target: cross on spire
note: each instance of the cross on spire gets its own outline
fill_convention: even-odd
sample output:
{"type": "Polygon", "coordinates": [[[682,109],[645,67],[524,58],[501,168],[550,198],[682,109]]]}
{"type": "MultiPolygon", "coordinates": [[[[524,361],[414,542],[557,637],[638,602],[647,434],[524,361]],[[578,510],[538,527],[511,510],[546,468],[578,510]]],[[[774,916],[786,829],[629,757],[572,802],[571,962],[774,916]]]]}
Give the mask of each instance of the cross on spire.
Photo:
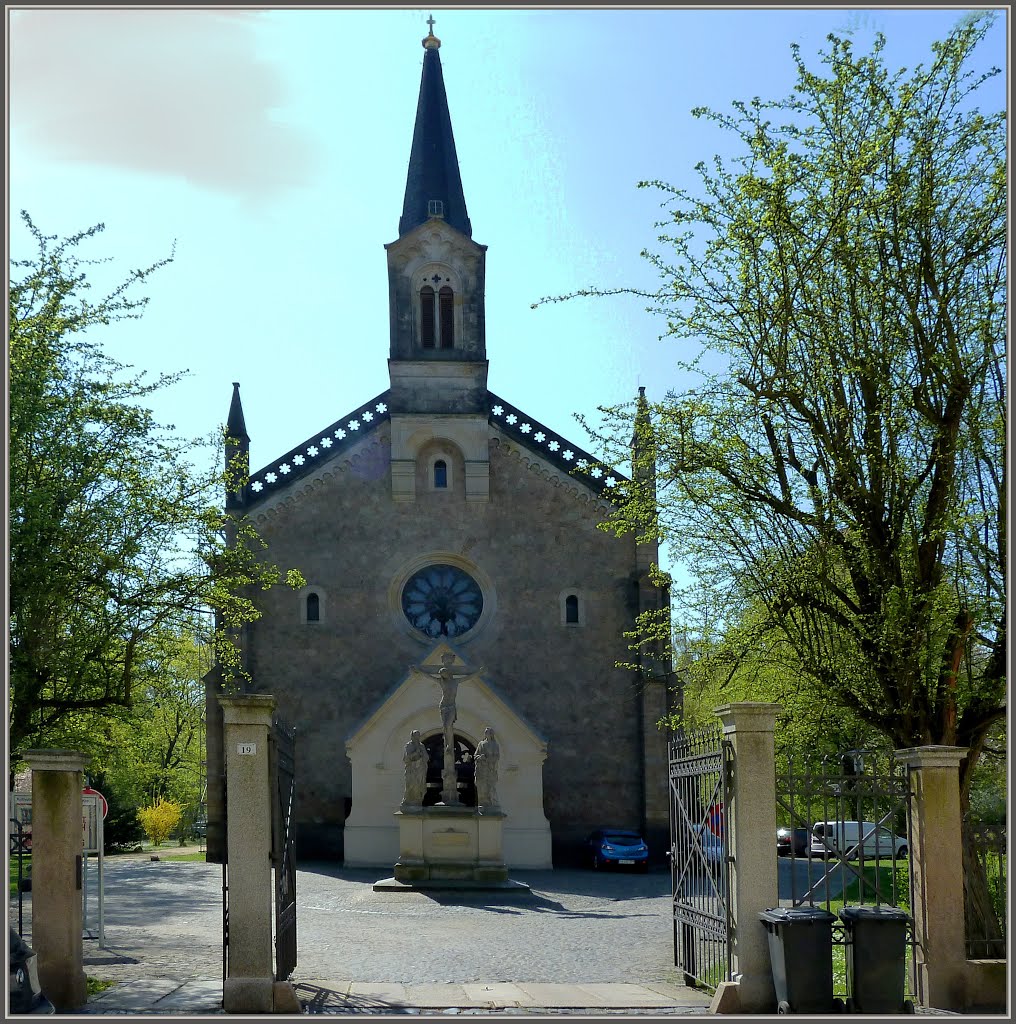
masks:
{"type": "Polygon", "coordinates": [[[429,33],[433,36],[433,28],[435,21],[431,14],[427,20],[427,22],[429,29],[429,33]]]}

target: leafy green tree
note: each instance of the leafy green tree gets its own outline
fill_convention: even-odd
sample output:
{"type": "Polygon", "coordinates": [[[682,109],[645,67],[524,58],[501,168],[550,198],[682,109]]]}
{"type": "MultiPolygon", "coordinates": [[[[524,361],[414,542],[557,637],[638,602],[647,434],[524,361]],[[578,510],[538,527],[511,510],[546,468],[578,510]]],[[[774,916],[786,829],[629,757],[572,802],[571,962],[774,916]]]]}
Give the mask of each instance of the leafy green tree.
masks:
{"type": "MultiPolygon", "coordinates": [[[[978,89],[997,69],[978,75],[970,65],[993,16],[984,12],[964,19],[933,50],[929,64],[892,73],[885,65],[881,35],[868,55],[856,55],[850,40],[831,36],[819,72],[809,69],[795,46],[797,81],[790,98],[734,103],[732,113],[696,110],[731,134],[740,156],[697,165],[702,187],[697,194],[659,182],[671,213],[660,241],[670,252],[648,255],[663,280],[650,308],[666,319],[667,333],[691,344],[681,367],[700,376],[700,386],[659,403],[636,453],[659,464],[655,498],[640,465],[611,528],[659,535],[670,541],[695,580],[688,592],[673,595],[678,626],[693,626],[687,602],[708,599],[719,631],[759,650],[776,636],[797,670],[823,697],[900,748],[932,743],[969,747],[960,777],[964,802],[987,737],[1006,714],[1005,502],[1007,182],[1005,112],[978,110],[978,89]]],[[[612,465],[623,461],[630,437],[631,411],[614,409],[602,434],[612,465]]]]}
{"type": "Polygon", "coordinates": [[[789,758],[834,756],[847,749],[862,749],[872,745],[884,746],[884,740],[871,728],[838,705],[826,700],[822,685],[812,677],[801,673],[795,650],[785,641],[782,631],[761,629],[769,614],[765,608],[753,607],[736,623],[715,636],[700,636],[684,645],[676,654],[683,693],[682,724],[693,728],[716,719],[712,711],[720,704],[738,701],[768,701],[781,705],[776,734],[776,754],[780,763],[789,758]]]}
{"type": "Polygon", "coordinates": [[[205,697],[203,677],[210,667],[210,648],[197,642],[195,635],[186,633],[164,649],[159,660],[148,665],[146,675],[138,680],[134,704],[129,710],[108,720],[105,730],[105,764],[120,793],[138,806],[159,796],[179,802],[189,818],[194,817],[202,797],[203,722],[205,697]]]}
{"type": "MultiPolygon", "coordinates": [[[[1005,315],[1006,222],[1005,113],[981,113],[972,102],[986,77],[969,71],[970,56],[990,23],[986,16],[963,20],[934,50],[931,65],[893,74],[884,67],[881,36],[869,56],[855,57],[850,41],[830,36],[825,76],[808,70],[796,49],[798,82],[790,99],[735,104],[733,115],[697,110],[733,133],[744,151],[733,163],[698,164],[702,195],[654,182],[669,194],[675,232],[661,237],[673,256],[648,255],[664,279],[653,308],[667,319],[668,333],[700,344],[680,366],[701,376],[701,385],[653,406],[652,435],[635,448],[657,466],[655,501],[638,466],[611,529],[654,533],[671,542],[693,576],[694,586],[674,596],[678,624],[693,625],[689,602],[709,600],[718,630],[738,629],[745,644],[776,633],[824,694],[901,747],[932,743],[968,745],[964,788],[989,730],[1005,716],[1005,315]]],[[[628,452],[631,412],[614,409],[619,427],[600,434],[618,465],[628,452]]]]}
{"type": "Polygon", "coordinates": [[[115,781],[104,769],[93,763],[87,771],[88,784],[103,794],[107,802],[108,812],[103,824],[104,849],[106,853],[123,852],[140,846],[145,834],[137,815],[138,801],[124,799],[115,781]]]}
{"type": "MultiPolygon", "coordinates": [[[[184,440],[158,425],[144,402],[154,393],[173,384],[179,374],[149,379],[106,357],[98,345],[83,339],[86,331],[140,316],[147,301],[136,290],[169,259],[132,272],[110,295],[93,302],[87,298],[88,281],[76,249],[102,230],[102,224],[63,240],[41,234],[25,212],[22,216],[38,247],[34,259],[13,262],[9,325],[10,385],[9,496],[10,581],[9,716],[11,751],[42,742],[70,726],[72,732],[119,708],[130,708],[137,696],[137,688],[198,613],[213,607],[222,625],[215,644],[223,663],[236,666],[239,657],[226,633],[258,615],[243,591],[276,585],[283,574],[258,560],[259,541],[248,522],[231,520],[221,509],[225,486],[237,486],[220,471],[222,443],[184,440]]],[[[299,573],[289,572],[286,581],[300,586],[299,573]]]]}

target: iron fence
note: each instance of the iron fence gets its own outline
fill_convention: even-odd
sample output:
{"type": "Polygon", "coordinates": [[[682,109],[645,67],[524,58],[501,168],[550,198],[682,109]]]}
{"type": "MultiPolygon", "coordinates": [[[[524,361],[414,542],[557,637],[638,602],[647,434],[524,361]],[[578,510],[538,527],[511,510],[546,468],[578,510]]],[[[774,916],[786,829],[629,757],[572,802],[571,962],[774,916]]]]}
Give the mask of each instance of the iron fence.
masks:
{"type": "Polygon", "coordinates": [[[293,820],[295,789],[295,733],[276,717],[270,735],[270,776],[273,788],[272,827],[272,860],[275,879],[275,914],[276,980],[283,981],[290,978],[297,964],[297,942],[296,871],[293,820]]]}
{"type": "Polygon", "coordinates": [[[1007,955],[1006,940],[1007,905],[1007,838],[1005,825],[988,825],[966,819],[964,823],[965,842],[973,851],[986,885],[989,907],[984,909],[993,914],[994,921],[985,921],[982,915],[967,914],[967,956],[976,959],[1005,959],[1007,955]]]}
{"type": "Polygon", "coordinates": [[[23,922],[23,895],[26,885],[26,875],[24,869],[24,861],[31,853],[31,828],[26,829],[24,823],[16,817],[12,817],[8,820],[10,825],[9,840],[9,850],[12,863],[16,863],[17,910],[18,924],[18,934],[22,937],[24,933],[23,922]]]}
{"type": "MultiPolygon", "coordinates": [[[[912,795],[908,770],[896,762],[892,751],[852,750],[821,758],[791,758],[777,774],[777,823],[791,832],[789,844],[779,850],[779,881],[782,906],[819,906],[837,915],[833,930],[835,995],[850,997],[845,951],[850,936],[838,914],[847,905],[882,905],[900,908],[909,914],[913,904],[911,862],[909,844],[912,795]]],[[[908,917],[906,938],[907,996],[914,998],[915,938],[912,919],[908,917]]]]}
{"type": "Polygon", "coordinates": [[[671,739],[669,762],[672,890],[675,964],[681,968],[687,985],[697,984],[712,989],[731,977],[731,952],[729,939],[732,923],[729,895],[729,860],[725,817],[733,751],[719,725],[690,733],[680,731],[671,739]]]}

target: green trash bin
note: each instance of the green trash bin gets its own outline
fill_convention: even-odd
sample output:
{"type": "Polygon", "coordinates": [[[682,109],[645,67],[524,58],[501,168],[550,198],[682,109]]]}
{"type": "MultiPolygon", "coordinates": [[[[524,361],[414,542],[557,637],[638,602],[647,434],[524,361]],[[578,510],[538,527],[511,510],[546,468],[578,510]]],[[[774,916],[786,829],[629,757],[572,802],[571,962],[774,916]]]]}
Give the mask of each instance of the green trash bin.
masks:
{"type": "Polygon", "coordinates": [[[832,943],[832,926],[836,919],[832,913],[819,907],[803,906],[795,908],[775,908],[761,912],[758,916],[767,929],[773,980],[780,1014],[799,1013],[825,1014],[842,1010],[842,1002],[833,998],[832,943]]]}
{"type": "Polygon", "coordinates": [[[847,938],[846,957],[849,997],[847,1001],[847,1013],[888,1014],[914,1013],[913,1003],[905,999],[906,965],[906,934],[909,918],[905,911],[895,907],[877,905],[873,906],[848,906],[841,909],[839,915],[844,924],[847,938]]]}

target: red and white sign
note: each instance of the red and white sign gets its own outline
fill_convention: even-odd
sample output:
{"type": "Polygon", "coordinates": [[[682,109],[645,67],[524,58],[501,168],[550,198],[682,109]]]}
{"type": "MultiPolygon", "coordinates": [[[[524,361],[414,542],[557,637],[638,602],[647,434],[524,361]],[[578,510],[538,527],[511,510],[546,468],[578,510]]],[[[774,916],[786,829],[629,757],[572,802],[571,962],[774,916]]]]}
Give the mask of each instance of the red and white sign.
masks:
{"type": "Polygon", "coordinates": [[[709,811],[708,826],[711,832],[718,837],[722,837],[724,830],[724,804],[721,802],[711,806],[709,811]]]}
{"type": "Polygon", "coordinates": [[[98,797],[102,812],[102,818],[105,819],[108,813],[108,804],[104,796],[98,791],[90,787],[85,787],[82,791],[83,795],[93,795],[98,797]]]}

